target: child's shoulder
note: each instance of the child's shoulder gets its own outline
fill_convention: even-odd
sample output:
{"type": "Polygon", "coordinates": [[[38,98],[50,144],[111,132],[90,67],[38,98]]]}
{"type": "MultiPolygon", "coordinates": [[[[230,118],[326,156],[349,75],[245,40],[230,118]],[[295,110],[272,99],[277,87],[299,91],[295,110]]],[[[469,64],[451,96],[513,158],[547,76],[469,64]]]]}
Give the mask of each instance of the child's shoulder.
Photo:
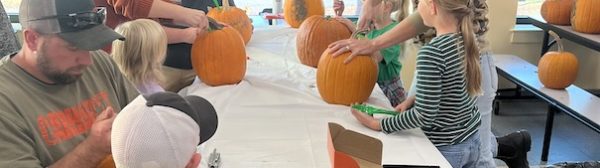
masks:
{"type": "Polygon", "coordinates": [[[456,44],[457,40],[460,40],[460,35],[456,34],[446,34],[448,35],[443,35],[435,37],[427,44],[423,47],[427,46],[439,49],[444,48],[445,48],[449,45],[454,44],[456,44]]]}

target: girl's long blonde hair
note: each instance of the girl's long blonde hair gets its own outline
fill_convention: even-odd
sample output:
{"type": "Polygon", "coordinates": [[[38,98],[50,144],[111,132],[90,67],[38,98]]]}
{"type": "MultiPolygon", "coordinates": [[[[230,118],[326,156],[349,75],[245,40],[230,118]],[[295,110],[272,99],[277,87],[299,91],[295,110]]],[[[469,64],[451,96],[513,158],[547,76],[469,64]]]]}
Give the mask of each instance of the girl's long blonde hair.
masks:
{"type": "Polygon", "coordinates": [[[138,19],[132,21],[126,22],[116,27],[115,31],[125,37],[126,41],[115,40],[112,44],[112,56],[122,73],[133,83],[137,86],[151,81],[153,82],[162,83],[163,77],[161,73],[161,67],[165,59],[167,46],[167,37],[165,32],[161,25],[154,21],[149,19],[138,19]]]}
{"type": "Polygon", "coordinates": [[[475,32],[473,28],[474,9],[474,5],[472,0],[434,0],[442,10],[447,11],[452,14],[459,22],[459,30],[462,34],[464,47],[465,51],[465,59],[464,59],[468,93],[472,96],[476,96],[482,93],[481,86],[481,76],[479,60],[480,56],[478,45],[477,41],[475,37],[475,32]]]}

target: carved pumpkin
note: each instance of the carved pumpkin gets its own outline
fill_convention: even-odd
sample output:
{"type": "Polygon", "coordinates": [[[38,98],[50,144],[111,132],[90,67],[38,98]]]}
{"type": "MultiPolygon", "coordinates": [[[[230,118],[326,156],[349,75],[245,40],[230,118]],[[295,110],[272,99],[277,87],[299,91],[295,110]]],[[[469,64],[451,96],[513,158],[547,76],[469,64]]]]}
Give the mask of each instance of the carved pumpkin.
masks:
{"type": "Polygon", "coordinates": [[[218,21],[228,24],[234,28],[240,33],[243,38],[245,44],[247,44],[250,39],[252,35],[252,25],[249,18],[246,13],[242,10],[236,7],[229,5],[229,1],[225,0],[222,7],[217,7],[210,10],[207,14],[207,16],[212,18],[218,21]]]}
{"type": "Polygon", "coordinates": [[[584,33],[600,33],[600,12],[598,8],[600,5],[600,0],[576,0],[572,13],[571,22],[572,28],[576,31],[584,33]]]}
{"type": "Polygon", "coordinates": [[[196,38],[196,39],[192,47],[192,65],[198,76],[205,84],[212,86],[216,86],[230,84],[238,84],[243,78],[246,71],[246,55],[243,41],[239,33],[233,27],[224,27],[213,20],[209,18],[209,32],[204,36],[196,38]]]}
{"type": "Polygon", "coordinates": [[[347,64],[343,63],[346,58],[350,56],[350,52],[342,54],[334,58],[330,55],[328,50],[326,50],[321,57],[317,69],[317,84],[318,90],[323,100],[331,104],[351,105],[353,103],[361,103],[367,100],[371,94],[377,79],[378,71],[375,61],[369,56],[357,56],[347,64]]]}
{"type": "Polygon", "coordinates": [[[284,18],[289,25],[294,28],[298,28],[304,20],[314,15],[318,15],[323,16],[324,14],[324,8],[322,0],[285,0],[284,9],[284,18]]]}
{"type": "Polygon", "coordinates": [[[299,57],[301,63],[316,68],[319,62],[319,60],[323,52],[327,49],[328,45],[336,41],[349,38],[352,33],[344,24],[332,18],[328,17],[324,18],[321,16],[316,15],[310,17],[303,22],[299,29],[297,33],[297,37],[296,41],[298,57],[299,57]]]}
{"type": "Polygon", "coordinates": [[[559,38],[557,34],[552,31],[548,32],[557,40],[558,46],[558,52],[550,51],[543,55],[538,64],[538,76],[541,82],[545,87],[553,89],[563,89],[567,87],[573,83],[576,79],[578,71],[578,62],[576,57],[572,53],[563,51],[563,45],[559,38]]]}
{"type": "Polygon", "coordinates": [[[570,25],[570,21],[571,13],[572,6],[575,0],[545,0],[541,7],[541,14],[544,19],[545,20],[549,23],[551,24],[564,25],[570,25]]]}

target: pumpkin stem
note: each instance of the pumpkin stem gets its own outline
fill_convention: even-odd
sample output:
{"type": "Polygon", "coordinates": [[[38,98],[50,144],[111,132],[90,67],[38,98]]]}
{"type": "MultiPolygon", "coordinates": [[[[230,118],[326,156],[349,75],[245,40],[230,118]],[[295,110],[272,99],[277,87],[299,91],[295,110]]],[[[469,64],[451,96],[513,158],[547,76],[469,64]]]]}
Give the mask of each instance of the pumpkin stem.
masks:
{"type": "Polygon", "coordinates": [[[214,5],[215,3],[216,8],[220,8],[220,6],[217,0],[213,0],[214,5]]]}
{"type": "Polygon", "coordinates": [[[550,30],[548,33],[555,38],[556,41],[558,45],[558,52],[563,52],[564,49],[561,39],[554,31],[550,30]]]}
{"type": "Polygon", "coordinates": [[[224,25],[221,24],[217,22],[217,21],[210,17],[207,17],[209,22],[208,31],[209,32],[210,32],[223,29],[224,25]]]}
{"type": "Polygon", "coordinates": [[[364,29],[362,30],[358,30],[354,32],[351,36],[351,38],[358,39],[362,39],[366,38],[367,35],[370,30],[368,29],[364,29]]]}

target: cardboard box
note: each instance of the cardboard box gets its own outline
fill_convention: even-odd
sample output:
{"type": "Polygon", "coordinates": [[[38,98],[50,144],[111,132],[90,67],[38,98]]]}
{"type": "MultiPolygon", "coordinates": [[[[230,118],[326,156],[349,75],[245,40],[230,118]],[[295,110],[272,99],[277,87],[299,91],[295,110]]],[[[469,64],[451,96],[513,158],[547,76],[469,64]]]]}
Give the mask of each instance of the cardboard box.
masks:
{"type": "Polygon", "coordinates": [[[382,168],[382,142],[378,139],[347,129],[336,123],[329,122],[328,125],[328,149],[329,155],[333,168],[382,168]]]}

